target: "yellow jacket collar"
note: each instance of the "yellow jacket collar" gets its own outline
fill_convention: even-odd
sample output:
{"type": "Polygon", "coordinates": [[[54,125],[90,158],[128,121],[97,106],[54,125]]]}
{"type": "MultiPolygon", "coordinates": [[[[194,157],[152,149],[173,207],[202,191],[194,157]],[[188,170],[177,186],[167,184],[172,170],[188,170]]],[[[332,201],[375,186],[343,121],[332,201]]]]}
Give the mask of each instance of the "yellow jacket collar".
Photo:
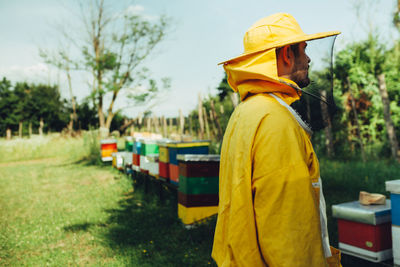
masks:
{"type": "Polygon", "coordinates": [[[275,82],[260,80],[249,80],[239,85],[238,86],[238,90],[242,101],[249,96],[254,94],[265,93],[273,93],[278,96],[283,100],[289,105],[296,101],[300,99],[301,91],[294,88],[298,86],[295,83],[287,79],[282,79],[281,82],[275,82]]]}

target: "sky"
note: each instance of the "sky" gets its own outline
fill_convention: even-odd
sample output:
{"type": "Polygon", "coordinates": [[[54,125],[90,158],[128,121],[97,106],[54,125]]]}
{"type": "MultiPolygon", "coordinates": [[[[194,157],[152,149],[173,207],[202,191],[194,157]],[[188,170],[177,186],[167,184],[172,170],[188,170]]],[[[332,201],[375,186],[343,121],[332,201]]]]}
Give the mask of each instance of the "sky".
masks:
{"type": "MultiPolygon", "coordinates": [[[[151,109],[156,116],[178,116],[180,110],[186,115],[197,106],[199,93],[204,97],[216,94],[216,88],[224,75],[223,68],[217,63],[241,54],[243,50],[243,36],[247,29],[259,19],[277,12],[286,12],[292,14],[298,21],[304,32],[309,33],[337,30],[343,32],[336,40],[335,51],[345,48],[346,44],[365,38],[369,31],[378,32],[383,40],[388,43],[398,36],[391,24],[392,14],[396,6],[396,0],[337,0],[333,1],[323,0],[245,0],[143,0],[129,1],[115,0],[110,2],[116,11],[123,1],[138,13],[151,19],[164,14],[172,18],[172,25],[165,40],[157,46],[153,54],[142,64],[150,70],[152,78],[160,79],[165,76],[171,79],[171,87],[168,93],[162,96],[151,109]],[[366,3],[357,9],[357,3],[366,3]]],[[[39,54],[39,48],[51,50],[57,49],[59,39],[54,25],[74,23],[77,6],[75,0],[0,0],[0,78],[5,77],[14,82],[21,81],[51,83],[59,83],[63,98],[70,98],[64,74],[56,71],[44,63],[39,54]]],[[[91,92],[86,77],[76,72],[73,77],[73,93],[80,102],[91,92]]],[[[134,107],[132,102],[121,94],[116,107],[126,107],[122,113],[130,117],[136,117],[148,107],[134,107]]],[[[77,32],[81,31],[83,27],[77,27],[77,32]]]]}

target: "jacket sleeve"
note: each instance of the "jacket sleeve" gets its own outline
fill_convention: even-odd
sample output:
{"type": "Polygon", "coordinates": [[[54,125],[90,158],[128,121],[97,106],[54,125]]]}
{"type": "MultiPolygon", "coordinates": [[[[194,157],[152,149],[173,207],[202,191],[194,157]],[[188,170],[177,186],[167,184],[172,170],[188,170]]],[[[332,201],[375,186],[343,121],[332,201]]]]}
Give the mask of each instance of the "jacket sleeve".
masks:
{"type": "Polygon", "coordinates": [[[252,187],[254,211],[256,223],[258,240],[261,253],[268,266],[300,266],[315,267],[328,266],[323,251],[320,229],[318,201],[313,189],[308,165],[309,153],[312,148],[307,137],[301,128],[290,120],[286,121],[279,117],[267,116],[261,121],[254,140],[252,151],[253,162],[252,171],[252,187]]]}

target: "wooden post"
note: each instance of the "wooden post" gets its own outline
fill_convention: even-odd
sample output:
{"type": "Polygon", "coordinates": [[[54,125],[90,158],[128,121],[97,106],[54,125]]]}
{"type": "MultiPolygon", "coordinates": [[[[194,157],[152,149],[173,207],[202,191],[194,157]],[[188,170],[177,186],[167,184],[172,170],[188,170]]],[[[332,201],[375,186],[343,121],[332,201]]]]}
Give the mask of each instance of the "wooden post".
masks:
{"type": "Polygon", "coordinates": [[[12,134],[11,130],[12,129],[8,128],[6,130],[6,140],[11,140],[12,134]]]}
{"type": "Polygon", "coordinates": [[[179,133],[181,137],[181,139],[183,138],[184,130],[184,123],[185,121],[183,116],[182,111],[183,110],[179,109],[179,133]]]}
{"type": "Polygon", "coordinates": [[[158,116],[157,118],[154,114],[153,120],[154,128],[155,129],[155,133],[159,133],[159,125],[158,116]]]}
{"type": "Polygon", "coordinates": [[[367,161],[366,160],[364,149],[363,141],[362,140],[360,126],[358,120],[358,115],[356,107],[354,98],[352,93],[351,84],[349,77],[347,77],[347,80],[349,92],[352,108],[354,114],[356,126],[356,130],[358,139],[359,147],[360,145],[360,150],[363,162],[367,161]]]}
{"type": "Polygon", "coordinates": [[[213,137],[218,138],[218,134],[215,124],[215,120],[214,120],[212,111],[210,108],[209,112],[209,116],[211,125],[210,126],[213,137]]]}
{"type": "Polygon", "coordinates": [[[23,124],[23,123],[21,120],[19,123],[19,132],[18,130],[19,134],[19,138],[22,138],[23,124]]]}
{"type": "Polygon", "coordinates": [[[43,118],[40,118],[39,126],[40,124],[39,129],[39,135],[42,136],[43,135],[43,131],[44,123],[43,118]]]}
{"type": "Polygon", "coordinates": [[[29,122],[28,129],[29,137],[33,136],[32,135],[32,122],[29,122]]]}
{"type": "Polygon", "coordinates": [[[385,75],[384,74],[380,74],[377,76],[379,85],[379,91],[381,98],[383,106],[383,113],[389,141],[391,145],[392,158],[400,162],[400,157],[398,141],[396,135],[394,126],[393,122],[391,118],[390,109],[390,103],[388,95],[387,90],[385,79],[385,75]]]}
{"type": "Polygon", "coordinates": [[[151,117],[147,117],[146,119],[147,127],[147,132],[151,132],[151,117]]]}
{"type": "Polygon", "coordinates": [[[203,109],[204,120],[205,126],[207,137],[207,139],[210,139],[210,133],[209,129],[208,118],[207,113],[205,107],[201,108],[203,109]]]}
{"type": "Polygon", "coordinates": [[[210,103],[211,104],[212,118],[218,131],[218,139],[222,139],[222,134],[223,136],[222,129],[222,128],[220,124],[218,116],[215,110],[214,102],[212,99],[210,103]]]}
{"type": "Polygon", "coordinates": [[[172,126],[173,128],[172,122],[172,118],[168,118],[169,131],[167,132],[172,133],[173,133],[173,129],[172,126]]]}
{"type": "Polygon", "coordinates": [[[201,95],[199,92],[199,97],[198,110],[198,114],[200,129],[199,136],[201,140],[204,139],[204,124],[203,113],[202,100],[201,95]]]}
{"type": "Polygon", "coordinates": [[[162,125],[163,137],[166,138],[168,137],[168,130],[166,118],[163,115],[161,119],[162,121],[162,125]]]}

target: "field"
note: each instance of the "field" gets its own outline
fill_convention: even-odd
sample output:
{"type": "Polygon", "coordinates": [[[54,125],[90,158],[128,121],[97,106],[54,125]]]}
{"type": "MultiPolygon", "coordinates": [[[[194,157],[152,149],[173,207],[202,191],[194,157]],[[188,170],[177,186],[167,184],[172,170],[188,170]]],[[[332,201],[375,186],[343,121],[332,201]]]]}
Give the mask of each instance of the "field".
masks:
{"type": "MultiPolygon", "coordinates": [[[[96,156],[97,145],[89,133],[82,138],[67,138],[57,135],[10,141],[0,140],[0,150],[2,154],[0,161],[0,266],[216,266],[210,257],[215,223],[215,218],[211,218],[208,222],[190,230],[185,229],[177,218],[176,212],[176,194],[168,190],[164,192],[165,198],[162,202],[157,196],[155,187],[150,187],[145,194],[140,182],[134,183],[132,178],[113,169],[108,165],[100,165],[96,156]]],[[[400,179],[400,166],[389,162],[370,162],[366,163],[330,161],[321,159],[325,196],[328,206],[329,226],[331,243],[337,244],[337,232],[335,220],[330,217],[330,205],[357,199],[360,190],[387,194],[384,187],[384,180],[400,179]]],[[[343,266],[391,266],[391,261],[379,265],[343,256],[343,266]]]]}

